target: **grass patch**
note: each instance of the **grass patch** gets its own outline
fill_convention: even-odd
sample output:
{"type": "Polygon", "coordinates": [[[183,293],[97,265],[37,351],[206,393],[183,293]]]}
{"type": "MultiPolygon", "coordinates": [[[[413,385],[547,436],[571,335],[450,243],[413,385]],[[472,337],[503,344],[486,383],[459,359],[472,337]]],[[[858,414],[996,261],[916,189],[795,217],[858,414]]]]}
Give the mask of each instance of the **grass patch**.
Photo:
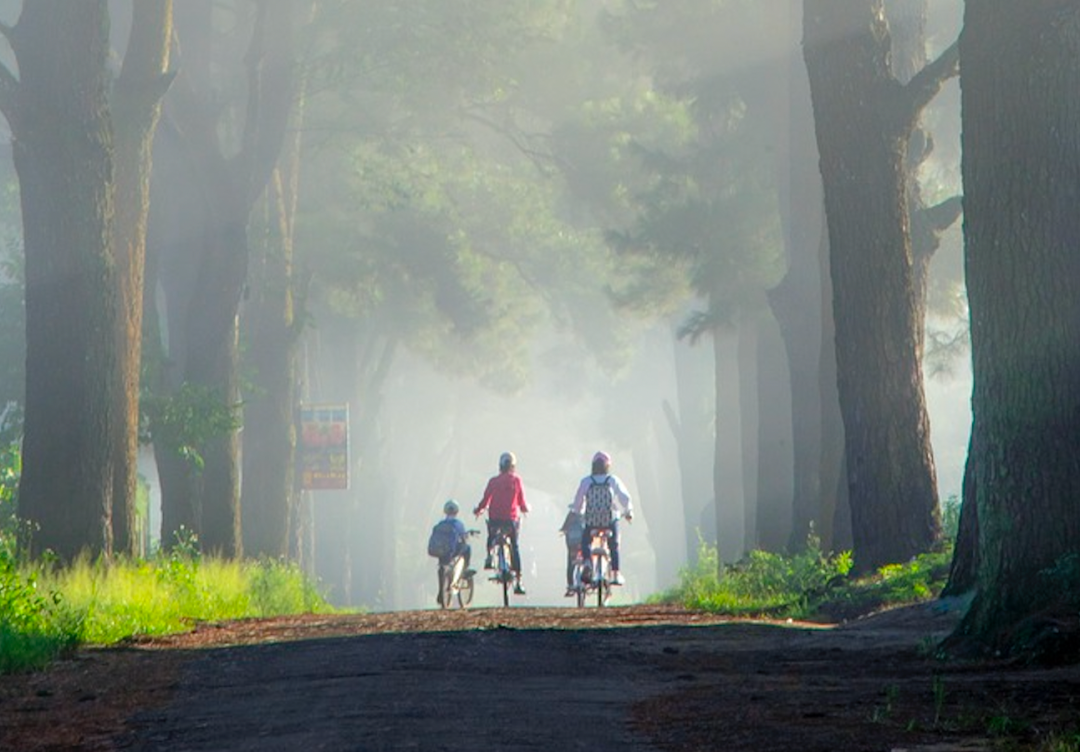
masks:
{"type": "Polygon", "coordinates": [[[679,585],[651,598],[651,602],[678,603],[689,608],[730,615],[829,621],[851,618],[887,607],[931,600],[939,594],[947,579],[951,550],[925,554],[907,563],[883,567],[871,575],[858,578],[849,578],[852,563],[851,552],[836,554],[822,552],[816,536],[810,536],[805,550],[793,556],[754,551],[735,564],[722,564],[716,547],[702,542],[696,565],[682,569],[679,585]]]}
{"type": "Polygon", "coordinates": [[[113,563],[109,565],[82,560],[70,567],[42,575],[42,580],[62,596],[68,608],[83,616],[82,641],[92,644],[111,644],[131,637],[167,634],[188,630],[197,622],[272,616],[296,613],[329,612],[334,610],[307,580],[296,566],[274,561],[238,561],[174,554],[158,560],[113,563]]]}
{"type": "Polygon", "coordinates": [[[329,613],[335,611],[295,565],[274,561],[244,561],[204,559],[187,550],[147,561],[92,562],[85,559],[65,568],[18,565],[0,535],[0,674],[41,668],[82,644],[113,644],[129,638],[187,631],[197,622],[303,613],[329,613]]]}
{"type": "Polygon", "coordinates": [[[73,649],[80,643],[82,623],[78,616],[64,605],[58,594],[50,591],[43,592],[33,574],[19,569],[9,549],[0,540],[0,673],[40,668],[73,649]]]}

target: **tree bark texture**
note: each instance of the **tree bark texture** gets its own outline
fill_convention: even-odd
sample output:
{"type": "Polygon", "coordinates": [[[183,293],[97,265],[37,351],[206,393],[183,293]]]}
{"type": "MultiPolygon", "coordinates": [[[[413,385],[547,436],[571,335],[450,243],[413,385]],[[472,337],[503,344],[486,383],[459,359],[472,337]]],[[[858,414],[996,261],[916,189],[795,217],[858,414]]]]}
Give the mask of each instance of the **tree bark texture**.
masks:
{"type": "Polygon", "coordinates": [[[975,489],[975,464],[977,456],[972,439],[969,436],[969,443],[962,488],[962,500],[956,540],[948,580],[942,592],[942,597],[961,595],[971,591],[977,586],[979,551],[978,513],[975,489]]]}
{"type": "Polygon", "coordinates": [[[722,561],[737,562],[745,552],[744,501],[745,497],[743,480],[741,411],[739,398],[738,329],[717,327],[712,335],[715,373],[715,410],[716,432],[713,471],[713,479],[715,498],[714,513],[717,547],[722,561]]]}
{"type": "Polygon", "coordinates": [[[290,199],[295,190],[287,191],[279,170],[268,191],[266,233],[252,281],[256,291],[245,311],[246,363],[250,368],[255,388],[245,397],[243,475],[241,507],[244,550],[248,556],[288,557],[291,513],[295,501],[294,472],[296,438],[295,431],[298,330],[294,291],[292,230],[295,208],[290,199]]]}
{"type": "Polygon", "coordinates": [[[906,201],[906,145],[920,107],[915,109],[888,67],[889,39],[880,0],[854,4],[847,0],[806,0],[804,22],[804,46],[813,104],[829,234],[839,398],[845,431],[847,472],[856,568],[868,572],[884,564],[904,561],[930,548],[939,531],[935,475],[923,389],[920,329],[906,201]]]}
{"type": "Polygon", "coordinates": [[[27,4],[9,37],[19,65],[19,79],[13,99],[3,105],[13,132],[13,155],[20,186],[26,262],[26,402],[19,514],[38,528],[31,539],[32,554],[49,548],[66,561],[86,550],[93,555],[111,553],[110,509],[115,448],[116,304],[113,254],[109,243],[114,210],[112,127],[108,107],[108,12],[105,0],[73,2],[42,0],[27,4]]]}
{"type": "Polygon", "coordinates": [[[715,442],[712,420],[715,412],[711,387],[714,382],[712,364],[703,350],[673,336],[672,342],[675,373],[677,406],[664,402],[663,409],[676,446],[683,509],[684,535],[688,563],[692,565],[697,561],[701,539],[715,542],[714,525],[703,526],[702,521],[713,503],[711,449],[715,442]]]}
{"type": "MultiPolygon", "coordinates": [[[[231,155],[221,140],[218,106],[208,61],[214,48],[212,6],[192,1],[177,12],[177,28],[184,55],[182,72],[169,95],[168,111],[201,200],[185,223],[198,228],[186,248],[174,248],[195,272],[186,288],[175,286],[167,301],[170,326],[183,327],[182,336],[170,339],[170,356],[180,369],[180,381],[212,388],[225,407],[238,405],[238,318],[248,272],[249,257],[247,225],[250,212],[270,179],[283,143],[294,95],[292,36],[299,4],[293,0],[271,0],[255,5],[251,41],[245,57],[247,84],[239,146],[231,155]]],[[[163,506],[195,510],[202,548],[232,557],[242,553],[240,498],[239,433],[213,438],[203,449],[204,464],[199,480],[178,484],[180,488],[198,493],[199,499],[163,498],[163,506]]]]}
{"type": "Polygon", "coordinates": [[[117,381],[119,418],[116,423],[118,448],[113,484],[112,520],[116,551],[145,555],[135,531],[141,354],[146,231],[149,211],[151,148],[164,94],[170,80],[167,74],[172,23],[172,0],[146,0],[133,5],[132,29],[120,74],[113,88],[112,109],[114,120],[116,199],[113,246],[116,258],[118,299],[117,354],[120,377],[117,381]]]}
{"type": "Polygon", "coordinates": [[[782,282],[767,293],[769,305],[778,324],[785,348],[791,394],[792,486],[790,533],[783,545],[794,552],[804,546],[812,526],[820,534],[832,526],[822,517],[825,509],[821,481],[823,403],[819,387],[822,353],[822,276],[818,256],[823,229],[823,202],[806,69],[799,52],[802,0],[788,0],[789,27],[784,31],[790,53],[776,73],[784,82],[780,115],[771,120],[777,129],[775,161],[777,186],[788,268],[782,282]]]}
{"type": "Polygon", "coordinates": [[[1058,0],[1032,0],[1021,4],[1000,0],[968,0],[961,39],[963,130],[963,177],[965,189],[965,267],[970,310],[973,377],[973,415],[974,479],[979,531],[978,595],[960,630],[992,646],[1010,647],[1010,631],[1022,618],[1054,603],[1061,585],[1041,574],[1064,555],[1080,552],[1080,285],[1080,179],[1080,5],[1058,0]]]}
{"type": "Polygon", "coordinates": [[[758,359],[759,386],[757,394],[760,431],[758,462],[754,470],[757,474],[757,528],[756,547],[767,551],[780,552],[785,550],[791,534],[793,502],[793,480],[792,397],[785,347],[777,324],[767,311],[757,325],[759,330],[758,359]]]}

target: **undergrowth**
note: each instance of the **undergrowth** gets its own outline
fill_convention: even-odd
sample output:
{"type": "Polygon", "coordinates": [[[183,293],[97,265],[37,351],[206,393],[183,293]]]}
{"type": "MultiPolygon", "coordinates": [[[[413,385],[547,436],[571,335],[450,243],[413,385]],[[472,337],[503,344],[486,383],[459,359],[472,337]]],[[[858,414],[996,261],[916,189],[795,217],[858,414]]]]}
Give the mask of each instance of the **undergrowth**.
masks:
{"type": "Polygon", "coordinates": [[[11,514],[0,519],[0,674],[41,668],[84,644],[113,644],[129,638],[187,631],[197,622],[301,613],[330,612],[334,610],[296,565],[277,561],[239,561],[200,557],[193,545],[183,545],[148,560],[80,561],[63,568],[45,561],[31,563],[18,559],[16,542],[18,525],[11,514]]]}
{"type": "Polygon", "coordinates": [[[328,611],[332,609],[295,565],[271,560],[241,561],[193,556],[184,551],[175,552],[147,561],[121,561],[108,564],[80,560],[71,566],[40,574],[42,582],[62,595],[66,606],[84,618],[81,641],[91,644],[111,644],[131,637],[173,633],[190,629],[196,622],[328,611]]]}
{"type": "Polygon", "coordinates": [[[907,563],[886,566],[867,576],[851,578],[852,558],[849,551],[836,554],[823,552],[816,536],[810,535],[803,551],[790,556],[762,551],[752,551],[736,564],[722,563],[716,546],[701,542],[696,563],[682,570],[676,586],[652,598],[653,602],[678,603],[689,608],[730,615],[831,621],[864,614],[886,607],[930,600],[939,594],[947,578],[951,551],[924,554],[907,563]]]}

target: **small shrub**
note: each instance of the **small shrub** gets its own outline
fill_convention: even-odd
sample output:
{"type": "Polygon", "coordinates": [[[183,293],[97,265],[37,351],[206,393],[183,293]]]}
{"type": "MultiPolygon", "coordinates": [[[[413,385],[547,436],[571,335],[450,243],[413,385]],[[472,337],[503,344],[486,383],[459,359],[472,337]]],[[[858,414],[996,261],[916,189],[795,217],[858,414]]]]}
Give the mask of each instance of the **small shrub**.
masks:
{"type": "Polygon", "coordinates": [[[829,555],[824,553],[816,536],[810,535],[805,550],[791,557],[763,551],[752,551],[741,561],[731,565],[722,564],[716,547],[702,542],[696,565],[681,571],[679,585],[653,600],[679,602],[688,607],[735,615],[753,615],[798,618],[807,616],[819,600],[847,574],[851,566],[850,554],[829,555]]]}

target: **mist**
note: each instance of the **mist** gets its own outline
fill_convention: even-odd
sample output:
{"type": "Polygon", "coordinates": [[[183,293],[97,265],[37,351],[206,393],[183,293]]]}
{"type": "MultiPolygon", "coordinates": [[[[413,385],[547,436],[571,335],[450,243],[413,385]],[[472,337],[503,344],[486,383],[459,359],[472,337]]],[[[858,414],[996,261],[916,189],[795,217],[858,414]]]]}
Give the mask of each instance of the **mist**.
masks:
{"type": "MultiPolygon", "coordinates": [[[[621,2],[581,2],[565,13],[485,25],[480,9],[467,41],[398,23],[386,6],[342,8],[340,18],[294,29],[305,61],[305,121],[283,130],[297,141],[295,195],[270,182],[298,207],[288,224],[289,271],[305,274],[294,402],[350,405],[350,489],[299,493],[290,511],[289,552],[337,605],[383,610],[433,607],[437,577],[424,545],[446,499],[457,499],[468,527],[485,529],[471,514],[503,451],[515,452],[531,509],[520,530],[528,606],[564,605],[565,542],[557,530],[594,451],[605,450],[634,499],[634,521],[622,527],[623,585],[614,602],[637,602],[674,585],[704,544],[717,546],[722,560],[733,563],[755,548],[789,552],[798,543],[795,466],[803,404],[794,394],[806,365],[788,359],[800,342],[821,349],[807,363],[831,356],[828,322],[813,320],[801,336],[777,317],[777,291],[804,272],[813,319],[827,306],[817,264],[824,224],[797,3],[727,8],[722,24],[710,6],[668,25],[642,22],[621,2]],[[682,212],[656,217],[678,198],[682,212]],[[362,44],[341,44],[350,29],[362,44]],[[516,23],[532,35],[506,33],[516,23]]],[[[214,199],[186,173],[195,161],[183,147],[183,99],[167,99],[157,141],[148,248],[159,254],[159,275],[148,293],[176,384],[185,363],[183,328],[198,311],[196,235],[214,222],[214,199]]],[[[960,233],[956,227],[944,235],[930,268],[925,389],[939,500],[960,496],[970,425],[971,374],[963,344],[947,353],[937,335],[965,328],[960,233]]],[[[247,237],[251,266],[238,303],[240,352],[254,341],[262,305],[278,279],[273,200],[253,204],[247,237]]],[[[920,170],[921,191],[933,201],[959,193],[959,91],[952,81],[922,118],[935,148],[920,170]]],[[[239,64],[241,46],[212,59],[186,60],[233,109],[216,129],[229,160],[241,152],[243,108],[227,99],[245,86],[213,67],[239,64]]],[[[931,56],[955,40],[962,7],[959,1],[927,5],[926,47],[931,56]]],[[[150,491],[149,530],[155,547],[163,536],[162,490],[154,453],[144,446],[138,468],[150,491]]],[[[828,518],[845,493],[825,486],[815,530],[842,546],[842,527],[828,518]]],[[[250,7],[217,14],[207,45],[254,24],[250,7]]],[[[131,11],[113,1],[116,59],[121,59],[131,11]]],[[[496,605],[496,588],[479,577],[475,604],[496,605]]],[[[835,407],[835,383],[822,388],[823,412],[835,407]]],[[[483,559],[482,537],[473,540],[473,566],[483,559]]],[[[259,384],[242,396],[247,408],[261,396],[259,384]]],[[[243,376],[258,381],[258,367],[245,362],[243,376]]],[[[189,5],[177,13],[186,24],[198,13],[189,5]]]]}

